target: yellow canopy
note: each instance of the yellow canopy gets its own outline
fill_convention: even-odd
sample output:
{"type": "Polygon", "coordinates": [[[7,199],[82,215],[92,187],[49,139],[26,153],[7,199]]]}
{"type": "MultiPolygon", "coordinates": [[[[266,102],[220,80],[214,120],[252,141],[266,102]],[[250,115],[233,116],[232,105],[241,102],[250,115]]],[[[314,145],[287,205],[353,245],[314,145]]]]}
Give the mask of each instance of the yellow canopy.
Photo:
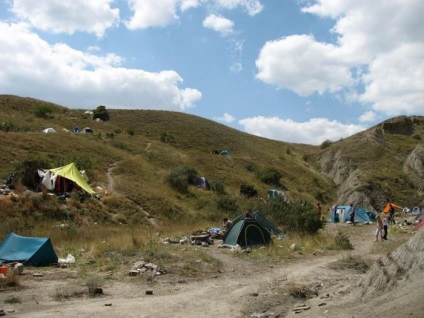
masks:
{"type": "Polygon", "coordinates": [[[385,207],[382,212],[384,213],[388,213],[390,209],[390,205],[391,205],[395,208],[401,209],[403,208],[393,203],[387,203],[385,207]]]}
{"type": "Polygon", "coordinates": [[[52,173],[70,180],[75,182],[76,184],[87,192],[91,194],[94,194],[95,192],[88,184],[79,171],[74,162],[67,165],[52,169],[47,169],[52,172],[52,173]]]}

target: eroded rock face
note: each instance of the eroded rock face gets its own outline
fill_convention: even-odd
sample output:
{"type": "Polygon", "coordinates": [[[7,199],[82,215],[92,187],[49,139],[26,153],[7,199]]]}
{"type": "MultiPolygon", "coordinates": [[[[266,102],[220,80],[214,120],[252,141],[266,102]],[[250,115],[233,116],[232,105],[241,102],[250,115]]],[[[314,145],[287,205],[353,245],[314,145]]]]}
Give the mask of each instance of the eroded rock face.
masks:
{"type": "Polygon", "coordinates": [[[424,170],[424,145],[419,143],[416,147],[406,159],[403,168],[403,172],[419,187],[423,186],[424,170]]]}
{"type": "Polygon", "coordinates": [[[358,297],[371,298],[382,294],[388,292],[399,284],[406,284],[412,280],[422,276],[424,265],[424,229],[421,229],[407,242],[389,254],[380,258],[368,271],[365,275],[359,282],[357,289],[358,297]]]}
{"type": "Polygon", "coordinates": [[[355,170],[350,164],[348,159],[342,157],[342,151],[338,149],[335,153],[331,150],[327,150],[322,156],[320,162],[321,167],[321,171],[325,174],[331,179],[332,179],[335,184],[339,186],[345,182],[349,177],[351,173],[355,170]]]}

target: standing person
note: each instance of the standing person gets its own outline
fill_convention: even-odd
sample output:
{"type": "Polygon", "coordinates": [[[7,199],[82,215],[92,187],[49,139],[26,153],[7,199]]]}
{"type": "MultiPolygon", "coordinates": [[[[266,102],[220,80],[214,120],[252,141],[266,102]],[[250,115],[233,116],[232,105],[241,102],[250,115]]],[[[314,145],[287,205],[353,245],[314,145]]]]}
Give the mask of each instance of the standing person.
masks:
{"type": "Polygon", "coordinates": [[[353,224],[351,225],[355,225],[355,220],[354,222],[355,216],[355,209],[353,204],[350,204],[350,209],[351,207],[350,214],[350,222],[353,224]]]}
{"type": "Polygon", "coordinates": [[[395,215],[395,210],[392,204],[389,204],[389,212],[390,220],[390,224],[395,224],[394,213],[395,215]]]}
{"type": "Polygon", "coordinates": [[[321,220],[322,220],[322,209],[320,203],[318,202],[316,206],[316,208],[318,215],[318,219],[321,220]]]}
{"type": "Polygon", "coordinates": [[[382,239],[387,240],[388,227],[389,223],[389,218],[388,216],[384,219],[383,224],[383,234],[382,239]]]}
{"type": "Polygon", "coordinates": [[[383,223],[379,214],[376,218],[377,226],[375,233],[375,241],[378,241],[379,236],[380,237],[382,241],[383,239],[382,235],[383,223]]]}

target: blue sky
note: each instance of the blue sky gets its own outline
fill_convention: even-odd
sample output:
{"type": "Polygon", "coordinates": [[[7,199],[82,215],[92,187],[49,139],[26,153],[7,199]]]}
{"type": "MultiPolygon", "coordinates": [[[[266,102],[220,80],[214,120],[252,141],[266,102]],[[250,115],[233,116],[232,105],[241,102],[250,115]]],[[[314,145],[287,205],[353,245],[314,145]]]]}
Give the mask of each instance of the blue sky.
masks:
{"type": "Polygon", "coordinates": [[[100,105],[110,108],[173,110],[197,115],[255,135],[283,141],[318,145],[328,139],[334,141],[347,137],[389,118],[400,115],[424,115],[424,0],[150,0],[36,0],[2,0],[0,6],[0,94],[12,94],[42,99],[72,108],[92,109],[100,105]]]}

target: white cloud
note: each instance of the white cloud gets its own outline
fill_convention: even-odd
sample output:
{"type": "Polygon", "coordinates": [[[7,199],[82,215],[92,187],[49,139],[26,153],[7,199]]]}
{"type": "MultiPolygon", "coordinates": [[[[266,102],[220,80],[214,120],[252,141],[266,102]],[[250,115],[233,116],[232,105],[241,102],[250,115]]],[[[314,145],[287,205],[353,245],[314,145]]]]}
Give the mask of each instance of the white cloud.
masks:
{"type": "Polygon", "coordinates": [[[316,92],[320,94],[327,92],[336,92],[345,87],[353,84],[353,80],[348,65],[334,57],[338,48],[331,44],[320,43],[315,40],[313,36],[305,35],[294,35],[274,41],[270,41],[265,44],[261,50],[259,56],[256,61],[256,65],[258,69],[257,78],[267,83],[276,85],[282,88],[287,88],[302,96],[307,96],[316,92]]]}
{"type": "Polygon", "coordinates": [[[267,83],[292,90],[300,95],[306,96],[314,93],[335,92],[345,89],[356,89],[349,92],[349,98],[356,97],[360,101],[371,106],[373,110],[391,115],[424,113],[424,76],[423,72],[424,42],[424,25],[421,20],[424,15],[424,0],[411,0],[407,1],[391,0],[360,1],[356,0],[314,0],[301,10],[306,13],[334,19],[335,24],[331,31],[338,37],[335,43],[327,43],[319,42],[311,36],[295,35],[266,43],[260,52],[256,62],[258,69],[257,77],[267,83]]]}
{"type": "Polygon", "coordinates": [[[113,53],[102,56],[76,50],[65,44],[50,45],[35,34],[28,30],[26,26],[21,24],[8,24],[0,22],[0,89],[0,93],[14,94],[39,98],[71,107],[95,107],[101,104],[115,108],[137,108],[183,110],[194,105],[201,97],[201,92],[191,88],[179,89],[183,80],[175,71],[169,70],[158,72],[148,72],[138,69],[127,69],[122,66],[123,59],[113,53]]]}
{"type": "Polygon", "coordinates": [[[186,11],[187,10],[192,8],[196,8],[200,6],[199,0],[182,0],[181,5],[180,7],[182,12],[186,11]]]}
{"type": "Polygon", "coordinates": [[[377,114],[373,111],[367,111],[359,117],[359,121],[362,122],[372,122],[376,120],[377,118],[377,114]]]}
{"type": "Polygon", "coordinates": [[[267,117],[259,116],[257,117],[247,118],[239,121],[239,124],[243,126],[245,131],[251,134],[285,142],[309,144],[318,145],[327,140],[335,141],[352,135],[366,129],[365,127],[357,125],[348,125],[335,121],[331,121],[324,118],[313,118],[306,122],[296,122],[289,119],[283,119],[276,117],[267,117]]]}
{"type": "Polygon", "coordinates": [[[226,18],[217,15],[211,14],[204,19],[203,24],[204,27],[218,32],[223,36],[227,36],[233,33],[234,32],[233,27],[234,29],[234,22],[226,18]]]}
{"type": "Polygon", "coordinates": [[[139,29],[145,29],[151,27],[162,27],[170,24],[179,19],[176,12],[176,7],[179,1],[179,0],[128,0],[128,4],[132,13],[133,11],[133,16],[127,21],[125,23],[128,28],[132,30],[139,29]]]}
{"type": "Polygon", "coordinates": [[[21,19],[30,23],[35,28],[54,33],[65,33],[72,34],[78,31],[92,33],[101,38],[108,28],[115,26],[119,23],[119,9],[110,7],[113,0],[97,0],[93,1],[83,0],[64,1],[50,0],[36,1],[38,0],[14,0],[12,3],[12,11],[21,19]]]}
{"type": "Polygon", "coordinates": [[[246,11],[249,15],[253,16],[261,12],[263,8],[263,6],[260,1],[256,0],[215,0],[216,3],[220,6],[227,9],[234,9],[237,7],[241,7],[246,10],[246,11]]]}
{"type": "Polygon", "coordinates": [[[222,121],[222,122],[231,123],[235,121],[236,120],[233,116],[228,113],[224,113],[224,115],[220,117],[215,118],[215,120],[222,121]]]}

